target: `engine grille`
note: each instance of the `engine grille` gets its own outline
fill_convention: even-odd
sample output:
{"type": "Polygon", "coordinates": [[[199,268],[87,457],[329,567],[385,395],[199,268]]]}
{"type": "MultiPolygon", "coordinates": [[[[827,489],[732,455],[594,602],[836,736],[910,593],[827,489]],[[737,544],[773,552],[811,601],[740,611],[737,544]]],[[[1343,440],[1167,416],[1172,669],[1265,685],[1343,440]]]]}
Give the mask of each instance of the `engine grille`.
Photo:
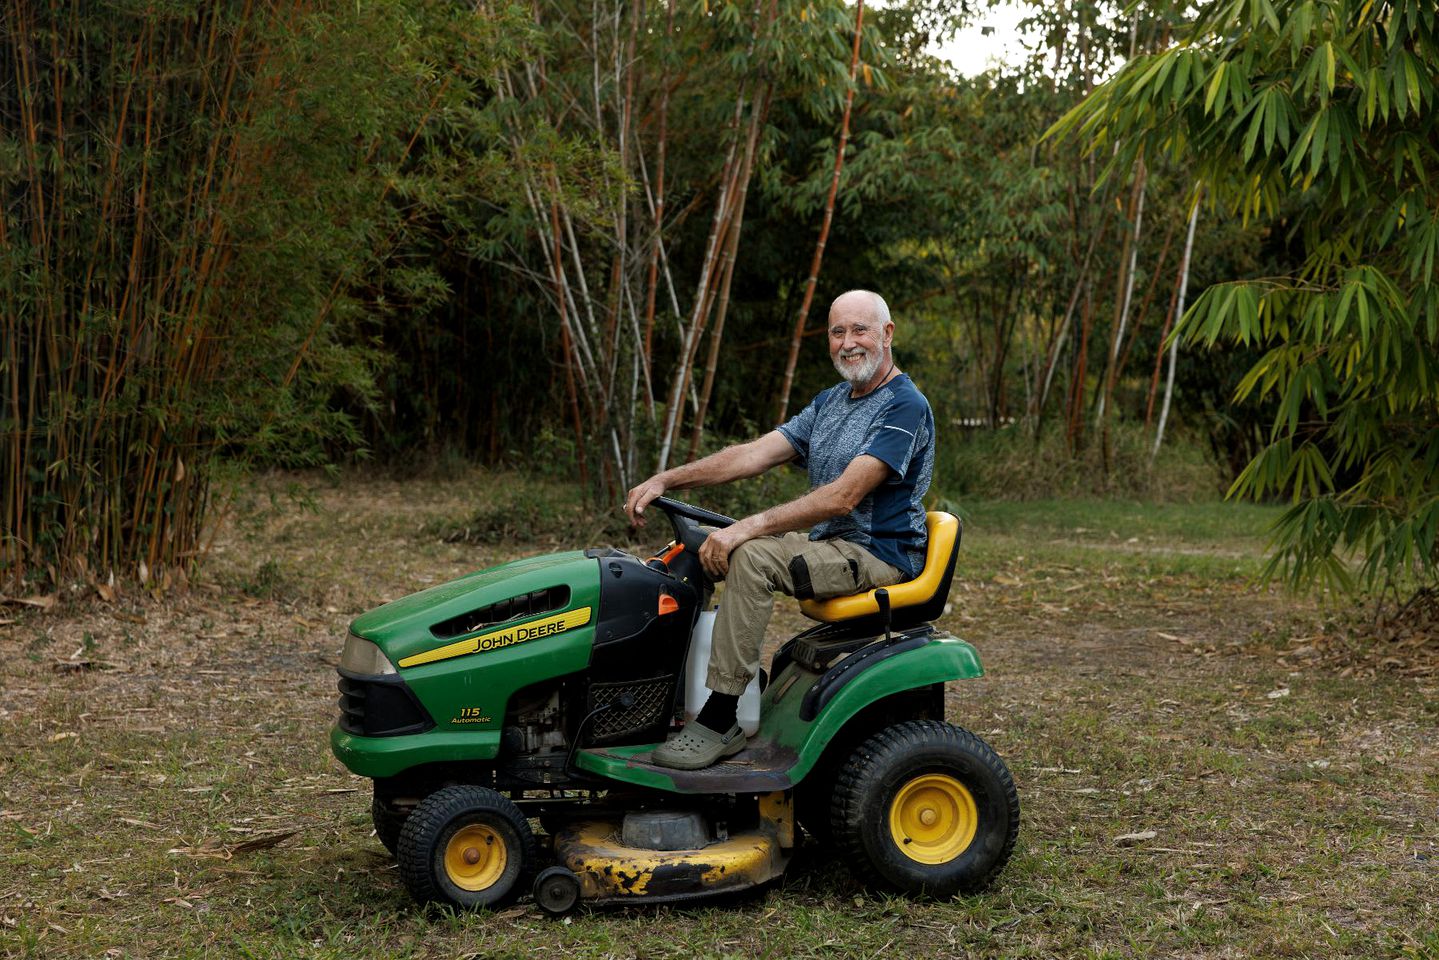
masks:
{"type": "Polygon", "coordinates": [[[589,712],[605,707],[590,720],[588,741],[593,744],[610,743],[649,731],[657,738],[667,729],[674,703],[677,675],[670,674],[643,680],[592,684],[589,695],[589,712]]]}
{"type": "Polygon", "coordinates": [[[338,705],[340,709],[339,727],[347,732],[363,736],[388,736],[420,732],[433,726],[433,722],[414,696],[407,685],[397,678],[381,677],[358,677],[341,672],[338,683],[339,691],[338,705]]]}

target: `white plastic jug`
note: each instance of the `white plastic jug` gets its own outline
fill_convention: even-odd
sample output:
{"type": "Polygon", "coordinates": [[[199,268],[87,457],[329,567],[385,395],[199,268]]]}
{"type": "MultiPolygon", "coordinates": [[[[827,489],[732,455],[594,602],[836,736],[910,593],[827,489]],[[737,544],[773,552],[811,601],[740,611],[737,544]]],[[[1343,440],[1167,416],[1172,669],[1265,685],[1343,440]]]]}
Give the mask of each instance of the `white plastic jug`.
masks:
{"type": "MultiPolygon", "coordinates": [[[[710,693],[706,681],[717,607],[700,613],[693,631],[685,671],[685,716],[687,721],[694,718],[699,712],[710,693]]],[[[746,736],[752,736],[758,731],[760,716],[760,690],[758,674],[751,681],[739,699],[737,710],[737,719],[746,736]]]]}

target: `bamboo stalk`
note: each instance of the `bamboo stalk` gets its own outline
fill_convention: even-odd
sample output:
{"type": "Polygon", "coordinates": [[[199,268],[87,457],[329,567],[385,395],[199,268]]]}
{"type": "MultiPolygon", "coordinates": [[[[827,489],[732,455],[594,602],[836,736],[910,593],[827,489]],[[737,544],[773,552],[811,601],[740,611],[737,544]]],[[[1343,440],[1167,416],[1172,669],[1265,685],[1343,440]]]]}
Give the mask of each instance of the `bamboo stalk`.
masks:
{"type": "Polygon", "coordinates": [[[560,249],[559,213],[558,200],[551,205],[552,235],[554,247],[553,262],[555,270],[555,282],[561,322],[562,349],[565,359],[566,384],[576,438],[578,466],[582,485],[586,488],[590,487],[587,461],[584,452],[585,437],[579,409],[578,393],[573,372],[574,356],[571,346],[570,329],[562,288],[564,284],[563,273],[563,259],[560,249]]]}
{"type": "Polygon", "coordinates": [[[995,324],[995,356],[987,401],[989,419],[992,427],[999,427],[1003,417],[1004,371],[1017,320],[1018,285],[1011,285],[1005,308],[994,312],[995,324]]]}
{"type": "Polygon", "coordinates": [[[849,82],[847,86],[834,167],[821,225],[812,257],[809,274],[805,282],[805,291],[797,315],[782,379],[776,418],[776,424],[785,422],[800,347],[813,297],[831,224],[849,136],[850,121],[860,52],[864,6],[863,0],[857,0],[855,25],[849,69],[849,82]]]}
{"type": "MultiPolygon", "coordinates": [[[[659,453],[657,471],[666,469],[670,452],[678,433],[682,402],[687,390],[694,357],[708,312],[708,296],[716,252],[723,239],[723,231],[726,227],[728,193],[732,186],[730,178],[737,146],[736,139],[732,136],[723,167],[720,189],[702,263],[695,304],[675,375],[659,453]]],[[[737,97],[730,129],[736,129],[743,106],[743,92],[737,97]]]]}
{"type": "Polygon", "coordinates": [[[1092,291],[1087,283],[1083,299],[1081,335],[1077,342],[1078,346],[1073,376],[1071,381],[1067,414],[1067,426],[1066,435],[1068,448],[1072,454],[1078,451],[1083,440],[1082,427],[1083,422],[1082,413],[1084,385],[1087,374],[1088,345],[1092,329],[1093,318],[1092,291]]]}
{"type": "Polygon", "coordinates": [[[1111,333],[1105,374],[1096,404],[1096,428],[1103,424],[1108,400],[1114,387],[1119,349],[1125,333],[1132,297],[1147,185],[1147,172],[1142,159],[1136,174],[1129,207],[1131,213],[1132,231],[1127,234],[1120,261],[1120,271],[1116,284],[1116,296],[1115,315],[1111,333]]]}
{"type": "Polygon", "coordinates": [[[755,105],[747,138],[744,158],[738,178],[739,192],[735,205],[734,222],[728,232],[716,318],[710,337],[710,344],[703,383],[700,392],[693,425],[688,459],[693,460],[698,456],[704,427],[704,422],[717,370],[719,353],[729,304],[731,282],[737,260],[738,242],[742,227],[747,196],[759,134],[769,107],[771,88],[767,84],[761,96],[761,102],[755,105]]]}
{"type": "Polygon", "coordinates": [[[1151,275],[1144,298],[1135,314],[1135,318],[1128,337],[1121,352],[1114,378],[1116,382],[1121,379],[1132,349],[1138,337],[1138,333],[1146,318],[1157,288],[1158,281],[1164,269],[1176,229],[1176,222],[1171,221],[1167,226],[1156,266],[1151,275]]]}
{"type": "MultiPolygon", "coordinates": [[[[658,111],[659,132],[657,142],[656,183],[653,204],[653,238],[650,248],[642,353],[646,381],[650,380],[653,367],[653,336],[659,261],[662,247],[665,205],[665,169],[668,131],[667,127],[670,90],[668,82],[668,58],[660,76],[660,101],[658,111]]],[[[674,0],[666,0],[666,26],[664,34],[667,53],[672,42],[674,27],[674,0]]],[[[650,416],[654,416],[654,399],[652,389],[647,389],[645,398],[650,416]]],[[[643,163],[642,152],[638,159],[643,163]]]]}
{"type": "MultiPolygon", "coordinates": [[[[682,423],[682,400],[686,395],[690,396],[692,409],[698,411],[700,404],[698,395],[692,392],[692,375],[701,339],[708,326],[723,269],[711,269],[702,273],[703,287],[698,293],[696,304],[674,382],[674,394],[669,410],[664,439],[660,454],[660,470],[665,469],[670,452],[677,442],[682,423]]],[[[718,246],[727,242],[728,235],[733,225],[734,209],[723,204],[720,209],[724,211],[724,220],[717,226],[713,235],[714,245],[718,246]]]]}
{"type": "MultiPolygon", "coordinates": [[[[1196,191],[1191,212],[1184,252],[1180,269],[1180,281],[1176,307],[1170,319],[1176,323],[1183,316],[1194,237],[1203,190],[1201,186],[1196,191]]],[[[1155,442],[1151,454],[1151,464],[1157,455],[1163,440],[1172,398],[1177,362],[1178,339],[1176,336],[1171,344],[1165,394],[1160,416],[1156,430],[1155,442]]]]}
{"type": "Polygon", "coordinates": [[[1109,221],[1105,219],[1101,224],[1099,229],[1091,232],[1091,238],[1077,274],[1077,279],[1070,296],[1065,313],[1056,333],[1051,339],[1047,349],[1043,382],[1034,411],[1036,422],[1041,418],[1046,405],[1053,374],[1077,305],[1085,284],[1089,265],[1093,252],[1107,230],[1109,221]]]}

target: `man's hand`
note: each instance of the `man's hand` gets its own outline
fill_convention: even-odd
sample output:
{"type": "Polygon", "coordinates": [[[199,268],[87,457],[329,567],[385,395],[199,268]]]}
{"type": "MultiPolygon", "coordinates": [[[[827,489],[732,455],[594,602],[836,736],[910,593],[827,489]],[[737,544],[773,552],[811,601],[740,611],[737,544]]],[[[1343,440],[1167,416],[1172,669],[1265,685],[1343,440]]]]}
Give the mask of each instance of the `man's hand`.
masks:
{"type": "Polygon", "coordinates": [[[740,545],[752,538],[752,535],[745,533],[740,522],[733,526],[722,528],[710,534],[699,549],[699,556],[702,566],[712,579],[719,580],[726,578],[731,553],[740,545]]]}
{"type": "Polygon", "coordinates": [[[638,527],[643,527],[646,523],[643,513],[646,507],[654,500],[665,493],[667,489],[666,484],[657,475],[648,479],[630,490],[627,495],[624,510],[632,525],[638,527]]]}

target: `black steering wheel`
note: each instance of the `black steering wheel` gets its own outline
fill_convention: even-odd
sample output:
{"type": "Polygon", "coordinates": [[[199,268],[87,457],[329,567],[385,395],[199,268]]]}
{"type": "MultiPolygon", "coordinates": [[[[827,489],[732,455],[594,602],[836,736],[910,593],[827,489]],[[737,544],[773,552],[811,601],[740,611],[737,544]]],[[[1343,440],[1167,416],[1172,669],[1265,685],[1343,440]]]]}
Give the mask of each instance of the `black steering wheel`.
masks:
{"type": "Polygon", "coordinates": [[[696,554],[708,535],[701,529],[701,525],[719,528],[730,526],[735,523],[735,519],[669,498],[661,496],[652,501],[651,505],[657,507],[667,515],[673,527],[676,541],[692,552],[696,554]]]}

